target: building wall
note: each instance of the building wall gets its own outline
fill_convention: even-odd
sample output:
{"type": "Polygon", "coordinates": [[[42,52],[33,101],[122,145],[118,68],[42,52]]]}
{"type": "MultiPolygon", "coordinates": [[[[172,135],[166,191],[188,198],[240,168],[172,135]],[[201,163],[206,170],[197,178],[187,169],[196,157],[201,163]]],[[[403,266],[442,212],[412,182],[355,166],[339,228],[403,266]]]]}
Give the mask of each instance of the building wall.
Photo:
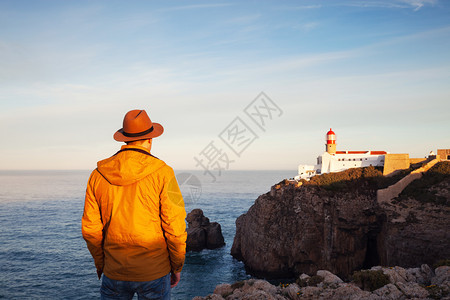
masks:
{"type": "Polygon", "coordinates": [[[330,155],[329,153],[325,152],[319,160],[322,162],[321,169],[321,173],[337,172],[353,168],[373,166],[384,166],[384,155],[370,155],[369,152],[362,154],[342,154],[330,155]]]}
{"type": "Polygon", "coordinates": [[[407,169],[410,167],[410,163],[409,154],[385,154],[385,160],[384,164],[383,175],[388,175],[392,173],[397,170],[407,169]]]}
{"type": "Polygon", "coordinates": [[[310,178],[312,176],[316,174],[315,170],[315,166],[311,165],[299,165],[298,168],[298,175],[294,178],[297,180],[310,178]]]}
{"type": "Polygon", "coordinates": [[[437,151],[437,155],[439,155],[442,160],[450,160],[450,149],[438,149],[437,151]]]}
{"type": "Polygon", "coordinates": [[[410,158],[410,164],[425,163],[428,159],[426,158],[410,158]]]}

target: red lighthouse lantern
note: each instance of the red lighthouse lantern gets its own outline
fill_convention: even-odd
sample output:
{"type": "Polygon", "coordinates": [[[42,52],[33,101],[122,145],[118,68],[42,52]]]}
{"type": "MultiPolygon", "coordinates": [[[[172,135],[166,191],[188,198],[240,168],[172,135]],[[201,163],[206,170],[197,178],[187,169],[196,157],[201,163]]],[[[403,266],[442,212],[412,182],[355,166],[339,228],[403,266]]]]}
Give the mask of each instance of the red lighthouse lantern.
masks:
{"type": "Polygon", "coordinates": [[[334,155],[336,152],[336,136],[330,127],[330,129],[326,135],[326,152],[327,152],[334,155]]]}

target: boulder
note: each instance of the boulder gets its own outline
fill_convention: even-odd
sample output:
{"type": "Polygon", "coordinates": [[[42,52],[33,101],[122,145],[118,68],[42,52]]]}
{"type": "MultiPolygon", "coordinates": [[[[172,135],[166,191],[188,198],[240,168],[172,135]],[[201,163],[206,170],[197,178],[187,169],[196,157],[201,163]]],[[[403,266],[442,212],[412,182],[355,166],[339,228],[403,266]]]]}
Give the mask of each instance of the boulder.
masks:
{"type": "Polygon", "coordinates": [[[330,272],[326,270],[319,270],[316,275],[319,276],[323,277],[323,283],[328,284],[334,284],[343,283],[342,279],[330,272]]]}
{"type": "Polygon", "coordinates": [[[394,300],[405,299],[404,295],[403,294],[394,284],[390,283],[378,289],[373,292],[373,295],[381,297],[379,298],[374,297],[375,299],[379,299],[394,300]]]}
{"type": "Polygon", "coordinates": [[[409,277],[411,278],[411,277],[415,278],[415,281],[420,284],[425,285],[425,286],[430,284],[433,273],[432,269],[426,264],[422,264],[421,267],[407,269],[407,273],[409,273],[409,277]]]}
{"type": "Polygon", "coordinates": [[[187,215],[186,219],[188,223],[186,247],[186,251],[200,251],[203,249],[215,249],[221,247],[225,245],[224,238],[222,234],[221,227],[219,223],[215,222],[210,222],[208,218],[204,216],[202,209],[194,209],[187,215]]]}
{"type": "Polygon", "coordinates": [[[229,284],[223,283],[225,284],[221,284],[217,285],[215,289],[214,290],[214,294],[216,294],[222,296],[222,297],[225,296],[225,297],[232,294],[233,293],[233,289],[230,284],[229,284]]]}
{"type": "Polygon", "coordinates": [[[434,285],[442,285],[446,283],[446,285],[449,285],[450,283],[450,266],[441,266],[437,268],[436,267],[435,272],[436,276],[432,279],[431,283],[434,285]]]}
{"type": "Polygon", "coordinates": [[[202,210],[200,209],[194,209],[187,215],[186,220],[188,223],[188,228],[202,228],[207,227],[210,223],[209,218],[205,217],[202,210]]]}
{"type": "Polygon", "coordinates": [[[407,299],[411,299],[418,298],[420,299],[427,298],[429,295],[428,291],[418,284],[419,283],[413,282],[403,283],[399,282],[397,285],[400,291],[405,295],[407,299]]]}

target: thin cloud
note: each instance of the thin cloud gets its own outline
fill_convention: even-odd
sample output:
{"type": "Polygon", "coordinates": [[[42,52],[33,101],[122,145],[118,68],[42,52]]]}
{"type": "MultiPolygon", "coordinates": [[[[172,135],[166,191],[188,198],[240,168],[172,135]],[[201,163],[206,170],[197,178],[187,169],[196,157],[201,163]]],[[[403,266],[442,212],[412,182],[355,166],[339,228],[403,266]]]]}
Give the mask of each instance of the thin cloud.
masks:
{"type": "Polygon", "coordinates": [[[295,10],[306,10],[319,9],[329,7],[346,7],[369,8],[374,8],[397,9],[412,9],[416,12],[426,6],[435,6],[438,2],[438,0],[402,0],[386,1],[374,0],[370,1],[362,0],[353,0],[355,1],[331,2],[322,2],[322,4],[308,5],[291,6],[287,7],[282,7],[282,9],[295,10]]]}
{"type": "Polygon", "coordinates": [[[181,6],[177,6],[160,9],[158,10],[161,11],[169,11],[188,10],[199,9],[212,8],[216,8],[232,6],[234,4],[228,3],[216,3],[214,4],[197,4],[181,6]]]}
{"type": "Polygon", "coordinates": [[[262,14],[251,14],[249,15],[245,15],[230,19],[225,22],[226,24],[239,25],[245,24],[252,23],[262,18],[262,14]]]}
{"type": "Polygon", "coordinates": [[[319,26],[319,22],[310,22],[306,23],[297,26],[295,27],[301,30],[307,32],[312,30],[318,27],[319,26]]]}
{"type": "Polygon", "coordinates": [[[351,7],[370,8],[407,8],[408,6],[396,3],[391,2],[377,1],[348,1],[350,2],[340,3],[336,3],[331,6],[346,6],[351,7]]]}
{"type": "Polygon", "coordinates": [[[345,6],[349,7],[370,8],[375,8],[398,9],[409,9],[413,8],[414,11],[418,11],[425,6],[435,6],[439,0],[407,0],[385,1],[363,1],[357,0],[359,1],[350,1],[334,3],[329,6],[345,6]]]}
{"type": "Polygon", "coordinates": [[[323,7],[323,5],[300,5],[302,6],[297,6],[291,7],[288,9],[303,10],[318,9],[323,7]]]}
{"type": "Polygon", "coordinates": [[[402,3],[404,3],[414,8],[414,11],[417,11],[424,7],[426,5],[434,6],[437,4],[437,0],[398,0],[402,3]]]}

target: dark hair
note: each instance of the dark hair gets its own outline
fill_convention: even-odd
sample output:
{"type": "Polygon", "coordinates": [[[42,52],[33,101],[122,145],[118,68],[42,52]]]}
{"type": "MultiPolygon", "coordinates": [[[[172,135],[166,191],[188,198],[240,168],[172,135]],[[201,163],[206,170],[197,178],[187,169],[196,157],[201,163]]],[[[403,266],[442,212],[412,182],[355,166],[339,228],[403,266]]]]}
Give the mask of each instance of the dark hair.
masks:
{"type": "Polygon", "coordinates": [[[131,141],[127,141],[125,142],[127,145],[133,142],[142,141],[148,140],[152,138],[147,138],[145,139],[135,140],[131,141]]]}

